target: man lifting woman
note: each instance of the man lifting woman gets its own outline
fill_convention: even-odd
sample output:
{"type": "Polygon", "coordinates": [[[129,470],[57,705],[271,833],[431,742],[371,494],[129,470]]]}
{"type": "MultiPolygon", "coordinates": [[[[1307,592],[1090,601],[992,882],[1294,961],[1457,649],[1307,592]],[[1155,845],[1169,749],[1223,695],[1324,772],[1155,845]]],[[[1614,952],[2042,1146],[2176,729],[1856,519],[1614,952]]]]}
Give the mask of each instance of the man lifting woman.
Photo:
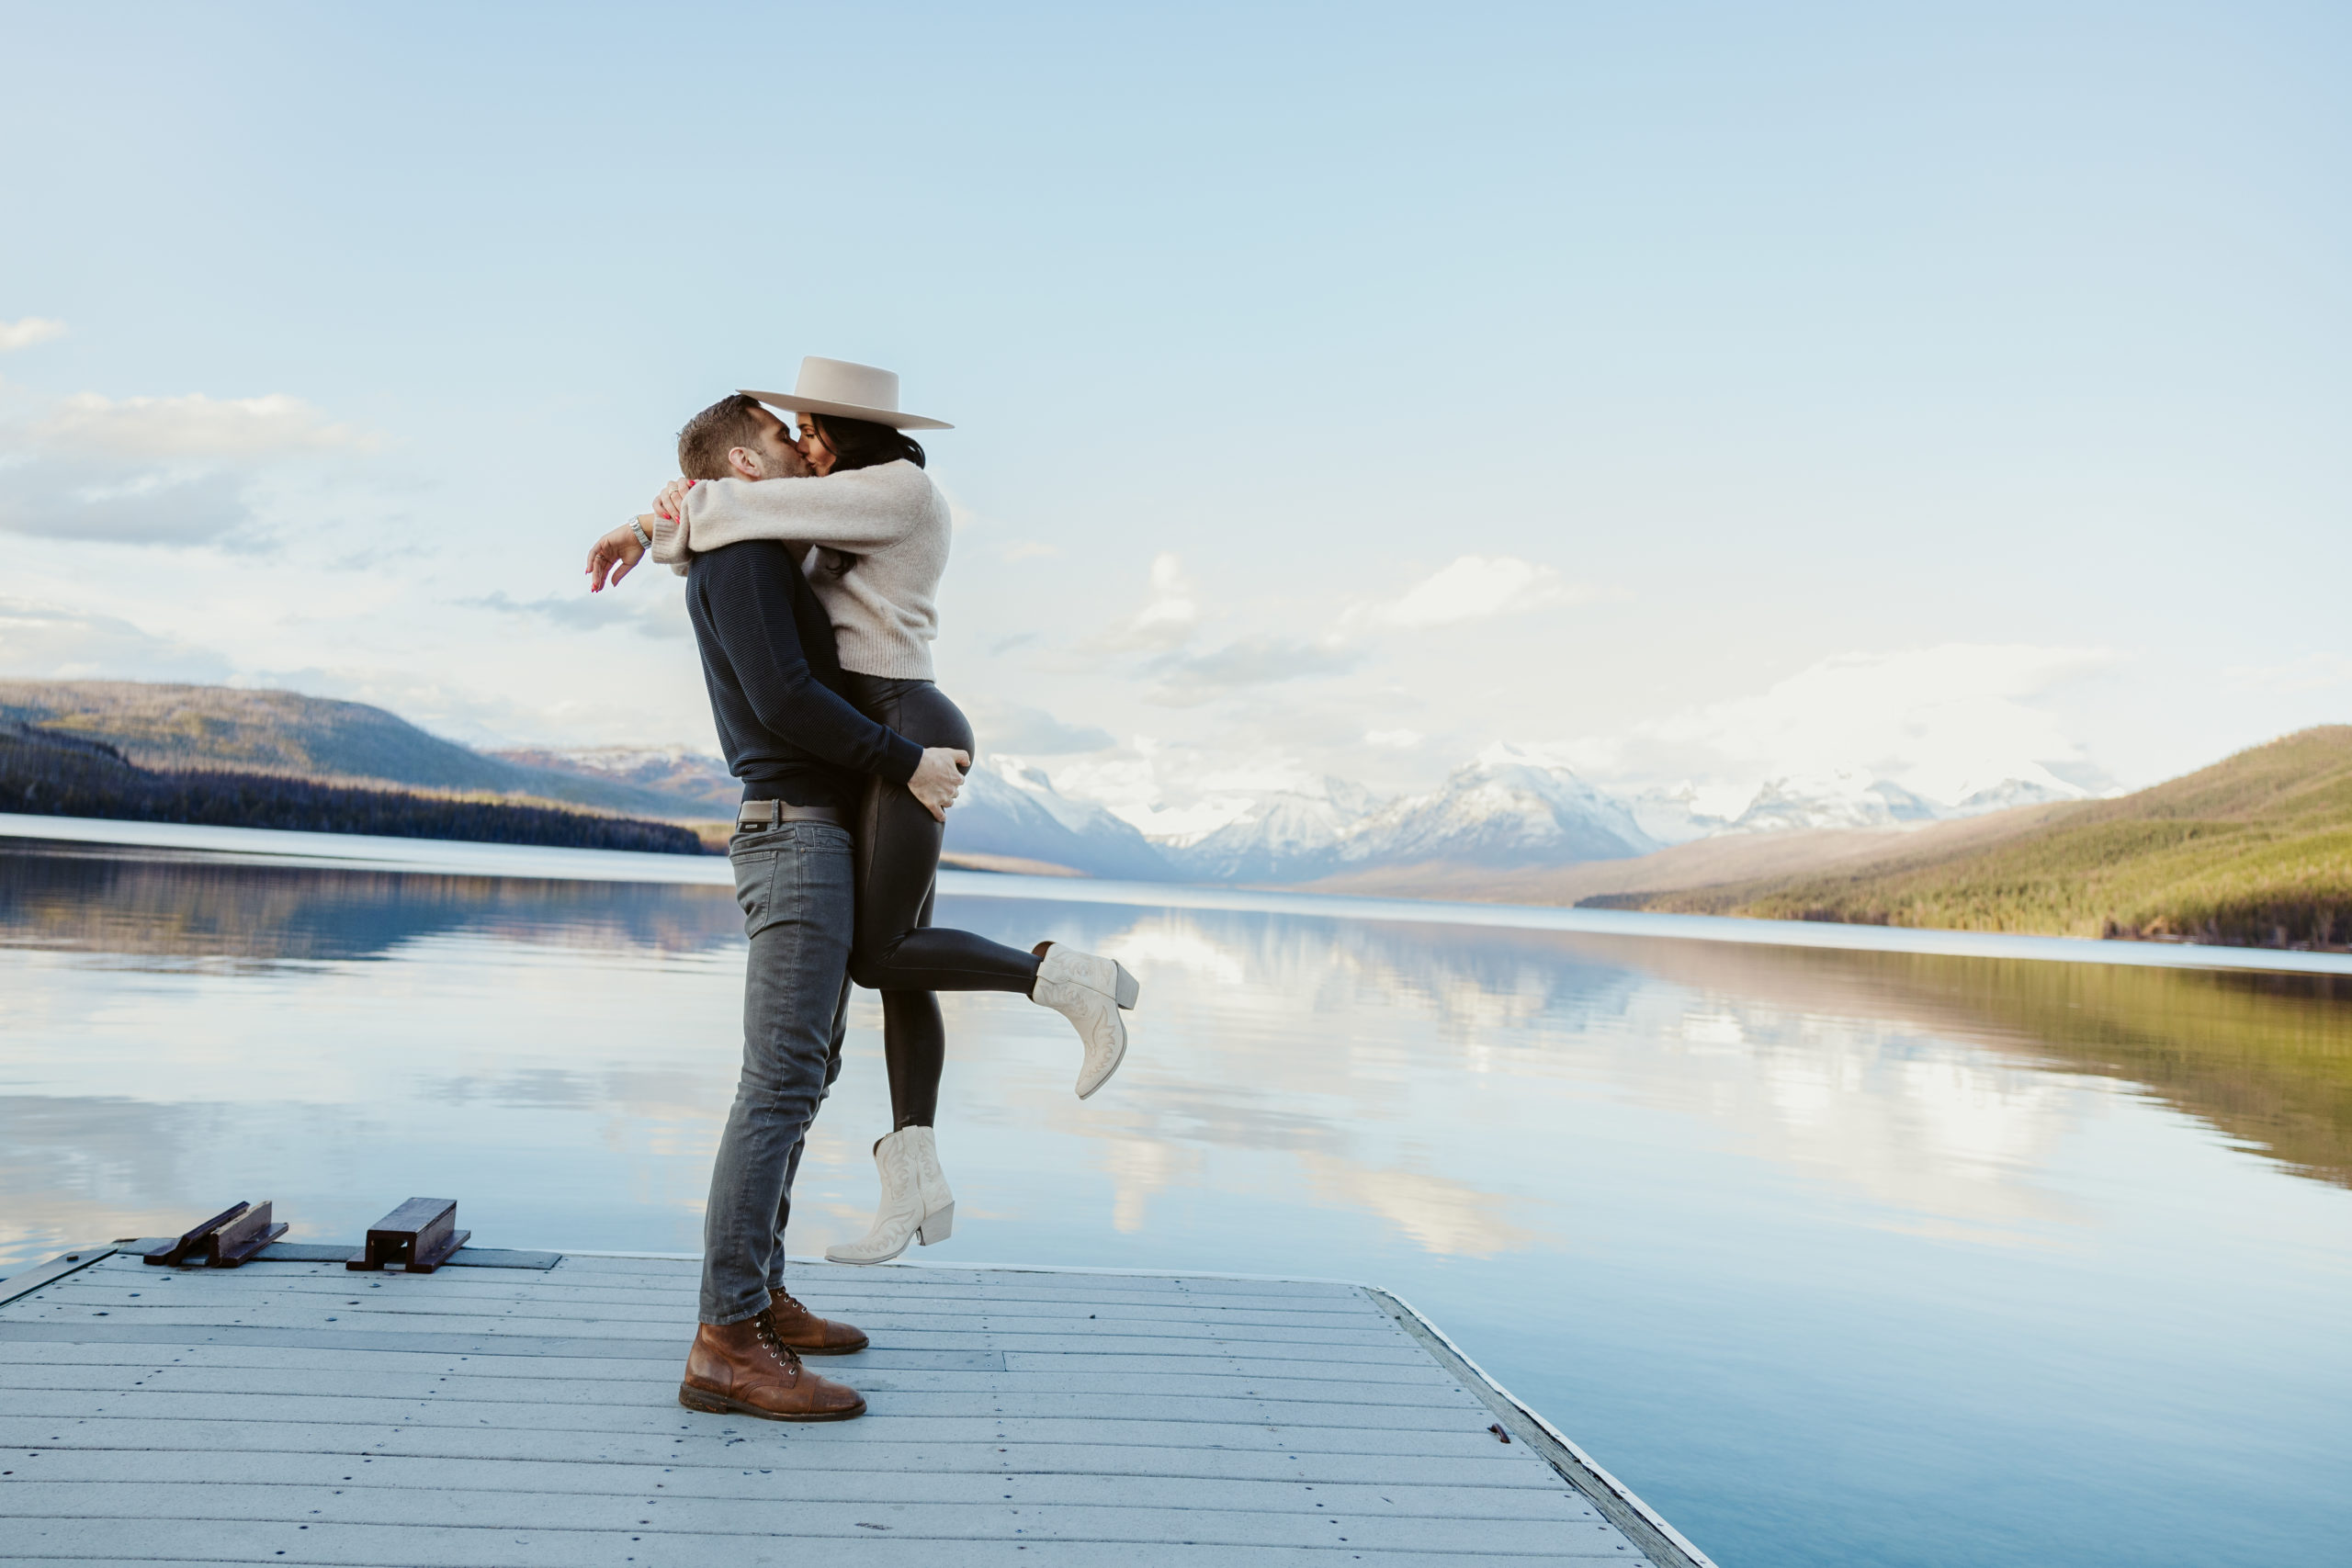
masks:
{"type": "Polygon", "coordinates": [[[784,1290],[784,1227],[807,1130],[838,1071],[851,982],[880,991],[894,1128],[874,1145],[882,1193],[870,1233],[826,1253],[836,1263],[878,1263],[949,1235],[956,1204],[937,1156],[933,1126],[946,1049],[939,990],[1016,991],[1068,1018],[1082,1045],[1075,1092],[1091,1097],[1120,1066],[1137,984],[1116,962],[1048,942],[1027,953],[930,922],[944,822],[975,749],[969,723],[932,680],[937,589],[950,553],[950,512],[910,430],[951,427],[898,410],[898,377],[868,367],[808,357],[791,393],[741,391],[695,414],[678,438],[681,473],[648,513],[597,540],[587,564],[592,592],[619,581],[647,553],[683,574],[719,741],[745,792],[729,852],[749,939],[743,1072],[714,1167],[697,1333],[680,1398],[691,1407],[791,1420],[847,1419],[865,1408],[854,1391],[805,1371],[798,1357],[860,1350],[864,1334],[810,1314],[784,1290]],[[772,409],[797,416],[796,433],[772,409]]]}

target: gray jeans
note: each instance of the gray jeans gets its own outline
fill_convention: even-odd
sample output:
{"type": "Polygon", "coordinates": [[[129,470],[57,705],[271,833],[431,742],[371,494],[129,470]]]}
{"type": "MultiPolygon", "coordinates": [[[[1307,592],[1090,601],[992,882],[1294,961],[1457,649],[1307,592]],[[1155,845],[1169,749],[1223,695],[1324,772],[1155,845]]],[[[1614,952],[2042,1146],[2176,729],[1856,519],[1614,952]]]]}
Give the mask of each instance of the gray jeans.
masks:
{"type": "Polygon", "coordinates": [[[823,823],[792,822],[736,835],[729,851],[750,945],[744,1010],[744,1056],[737,1094],[718,1151],[707,1211],[699,1319],[714,1325],[743,1321],[767,1308],[769,1289],[782,1287],[790,1193],[808,1130],[839,1071],[849,991],[846,967],[854,933],[854,844],[847,830],[823,823]]]}

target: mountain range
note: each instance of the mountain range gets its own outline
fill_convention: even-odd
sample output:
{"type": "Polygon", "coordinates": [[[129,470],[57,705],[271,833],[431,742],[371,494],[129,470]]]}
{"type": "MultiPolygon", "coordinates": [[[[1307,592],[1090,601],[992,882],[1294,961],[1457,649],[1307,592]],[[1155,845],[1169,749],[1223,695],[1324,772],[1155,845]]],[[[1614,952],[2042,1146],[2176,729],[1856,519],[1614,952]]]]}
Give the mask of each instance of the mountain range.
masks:
{"type": "Polygon", "coordinates": [[[1433,791],[1386,798],[1337,777],[1228,797],[1227,819],[1210,830],[1150,836],[1102,804],[1065,797],[1044,771],[1012,757],[984,758],[949,824],[948,853],[1022,859],[1099,876],[1397,890],[1438,874],[1455,888],[1554,869],[1637,860],[1702,840],[1724,841],[1727,852],[1683,860],[1762,869],[1785,858],[1771,850],[1744,855],[1729,846],[1751,839],[1817,836],[1826,829],[1910,830],[2015,807],[2087,798],[2088,792],[2039,770],[1945,805],[1860,772],[1769,780],[1736,817],[1713,817],[1695,809],[1692,789],[1621,797],[1563,768],[1498,747],[1459,769],[1433,791]]]}
{"type": "MultiPolygon", "coordinates": [[[[1339,778],[1220,797],[1225,819],[1205,832],[1150,835],[1102,803],[1065,795],[1045,771],[1015,756],[984,755],[949,823],[945,847],[951,862],[989,868],[1128,879],[1330,886],[1374,892],[1437,881],[1469,887],[1568,868],[1631,861],[1702,840],[1727,845],[1693,862],[1777,868],[1778,852],[1743,856],[1730,843],[1826,829],[1909,829],[1989,811],[2085,797],[2090,793],[2034,764],[1947,806],[1861,771],[1770,779],[1736,816],[1708,815],[1691,787],[1622,796],[1533,755],[1499,746],[1469,761],[1433,790],[1387,798],[1339,778]]],[[[729,818],[741,789],[718,758],[684,747],[473,750],[434,736],[378,707],[277,691],[96,682],[0,682],[0,719],[109,744],[140,766],[185,770],[220,769],[559,803],[624,815],[711,823],[729,818]]]]}
{"type": "Polygon", "coordinates": [[[1432,791],[1385,799],[1349,781],[1328,777],[1302,786],[1236,795],[1227,820],[1205,833],[1150,836],[1101,805],[1064,797],[1043,771],[1013,758],[987,758],[950,821],[947,848],[1046,861],[1090,874],[1220,882],[1328,885],[1371,892],[1400,874],[1443,866],[1453,880],[1635,859],[1697,840],[1848,829],[1906,829],[2018,807],[2086,798],[2088,792],[2039,770],[2037,778],[2009,778],[1949,807],[1860,772],[1769,780],[1736,817],[1713,817],[1695,809],[1693,789],[1621,797],[1562,768],[1498,747],[1461,768],[1432,791]]]}

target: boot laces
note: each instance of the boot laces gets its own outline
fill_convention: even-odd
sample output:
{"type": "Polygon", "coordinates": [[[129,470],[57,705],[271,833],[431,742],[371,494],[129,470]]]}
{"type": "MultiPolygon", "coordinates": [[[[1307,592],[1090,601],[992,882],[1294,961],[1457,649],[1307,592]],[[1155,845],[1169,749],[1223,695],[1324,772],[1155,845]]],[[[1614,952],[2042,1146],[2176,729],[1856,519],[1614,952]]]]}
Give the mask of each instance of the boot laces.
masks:
{"type": "Polygon", "coordinates": [[[797,1352],[781,1341],[769,1311],[763,1311],[754,1318],[755,1333],[763,1348],[797,1379],[802,1364],[797,1352]]]}

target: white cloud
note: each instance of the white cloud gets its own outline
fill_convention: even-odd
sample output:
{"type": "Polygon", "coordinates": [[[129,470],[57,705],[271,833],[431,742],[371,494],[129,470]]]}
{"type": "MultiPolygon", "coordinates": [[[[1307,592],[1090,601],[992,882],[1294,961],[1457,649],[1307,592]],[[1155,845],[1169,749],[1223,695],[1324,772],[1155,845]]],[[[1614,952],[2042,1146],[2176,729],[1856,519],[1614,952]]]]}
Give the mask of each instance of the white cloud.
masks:
{"type": "Polygon", "coordinates": [[[1107,639],[1107,647],[1126,649],[1178,647],[1189,639],[1202,618],[1194,588],[1176,554],[1164,552],[1155,557],[1149,572],[1149,595],[1142,608],[1107,639]]]}
{"type": "Polygon", "coordinates": [[[1367,744],[1384,749],[1408,750],[1420,746],[1426,738],[1421,732],[1408,728],[1368,730],[1363,738],[1367,744]]]}
{"type": "Polygon", "coordinates": [[[1591,589],[1566,582],[1554,568],[1516,558],[1466,555],[1453,560],[1392,602],[1357,606],[1350,612],[1346,621],[1407,629],[1422,629],[1523,613],[1559,604],[1585,602],[1596,596],[1591,589]]]}
{"type": "Polygon", "coordinates": [[[1114,814],[1132,820],[1148,816],[1168,796],[1159,778],[1163,747],[1149,736],[1137,736],[1127,745],[1114,750],[1059,761],[1048,771],[1055,788],[1066,797],[1102,805],[1114,814]]]}
{"type": "Polygon", "coordinates": [[[12,352],[64,336],[68,329],[65,321],[38,317],[25,317],[13,321],[0,321],[0,353],[12,352]]]}
{"type": "Polygon", "coordinates": [[[162,459],[250,459],[373,445],[351,425],[332,423],[318,410],[300,399],[277,394],[244,399],[212,399],[202,394],[113,400],[86,392],[63,399],[30,431],[32,447],[47,455],[148,461],[162,459]]]}
{"type": "Polygon", "coordinates": [[[1616,770],[1625,750],[1622,739],[1587,738],[1563,741],[1499,740],[1490,743],[1476,754],[1474,761],[1485,766],[1525,765],[1553,769],[1564,769],[1588,774],[1605,774],[1616,770]]]}
{"type": "Polygon", "coordinates": [[[1894,652],[1855,652],[1822,660],[1756,694],[1712,704],[1634,727],[1625,761],[1640,772],[1752,780],[1776,774],[1826,774],[1858,768],[1947,804],[2012,776],[2031,777],[2039,763],[2080,761],[2079,747],[2038,699],[2064,683],[2113,664],[2115,656],[2106,649],[1955,643],[1894,652]]]}
{"type": "Polygon", "coordinates": [[[0,464],[0,530],[57,540],[84,539],[135,544],[197,544],[236,536],[247,546],[257,542],[252,498],[257,483],[284,465],[301,458],[370,447],[373,439],[296,398],[281,395],[219,400],[200,394],[114,400],[94,393],[62,398],[34,422],[0,431],[0,450],[17,460],[0,464]]]}
{"type": "Polygon", "coordinates": [[[978,745],[988,753],[1020,753],[1052,757],[1102,751],[1116,744],[1114,735],[1097,727],[1067,723],[1043,708],[983,697],[967,705],[978,745]]]}
{"type": "Polygon", "coordinates": [[[643,636],[659,638],[683,638],[692,636],[692,626],[681,596],[674,594],[643,595],[625,600],[610,592],[597,594],[582,592],[547,595],[533,601],[518,602],[502,591],[456,601],[462,607],[486,609],[506,615],[536,617],[568,631],[594,631],[610,627],[628,626],[643,636]]]}
{"type": "Polygon", "coordinates": [[[55,604],[18,599],[0,599],[0,675],[37,679],[130,679],[215,682],[228,679],[232,666],[218,653],[165,637],[155,636],[124,619],[55,604]]]}
{"type": "Polygon", "coordinates": [[[2223,672],[2233,685],[2245,690],[2290,693],[2324,690],[2352,683],[2352,658],[2335,653],[2315,653],[2285,662],[2265,666],[2233,665],[2223,672]]]}
{"type": "Polygon", "coordinates": [[[90,468],[78,471],[58,462],[32,462],[0,472],[0,530],[41,537],[138,544],[182,544],[217,539],[234,532],[250,519],[245,478],[232,473],[90,468]]]}
{"type": "Polygon", "coordinates": [[[1250,636],[1199,653],[1172,653],[1146,666],[1160,681],[1147,699],[1166,706],[1193,706],[1246,687],[1268,685],[1308,676],[1343,673],[1360,662],[1360,655],[1343,647],[1265,636],[1250,636]]]}

